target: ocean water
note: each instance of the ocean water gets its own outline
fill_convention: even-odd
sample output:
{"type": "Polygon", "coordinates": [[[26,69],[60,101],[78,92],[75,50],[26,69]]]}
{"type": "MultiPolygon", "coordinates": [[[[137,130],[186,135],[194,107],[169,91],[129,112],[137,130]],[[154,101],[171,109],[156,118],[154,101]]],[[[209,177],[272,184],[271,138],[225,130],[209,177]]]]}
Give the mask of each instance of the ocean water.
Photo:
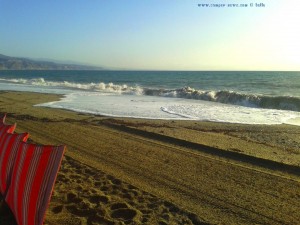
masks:
{"type": "Polygon", "coordinates": [[[100,115],[156,119],[168,119],[209,121],[250,124],[279,124],[286,123],[300,126],[300,72],[219,72],[161,71],[0,71],[0,90],[31,91],[35,92],[64,94],[64,98],[56,102],[44,103],[37,106],[59,108],[100,115]]]}

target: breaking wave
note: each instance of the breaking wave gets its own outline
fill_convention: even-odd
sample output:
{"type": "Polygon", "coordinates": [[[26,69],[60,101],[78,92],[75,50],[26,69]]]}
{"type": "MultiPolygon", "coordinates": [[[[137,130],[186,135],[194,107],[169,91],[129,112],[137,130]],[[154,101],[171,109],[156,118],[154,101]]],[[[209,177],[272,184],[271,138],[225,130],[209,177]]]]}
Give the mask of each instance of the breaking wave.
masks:
{"type": "Polygon", "coordinates": [[[217,102],[227,104],[237,105],[249,107],[273,109],[288,110],[300,112],[300,98],[289,96],[269,96],[263,95],[247,94],[231,91],[224,90],[216,91],[197,90],[190,87],[185,87],[177,89],[166,89],[144,88],[137,85],[135,86],[121,85],[110,83],[76,83],[65,81],[61,82],[53,81],[47,81],[43,78],[38,78],[36,79],[0,79],[0,82],[5,82],[19,84],[38,86],[58,87],[62,88],[101,92],[106,92],[122,94],[128,94],[141,95],[156,96],[167,97],[182,98],[217,102]]]}
{"type": "Polygon", "coordinates": [[[208,91],[198,90],[188,87],[183,88],[174,90],[153,90],[147,89],[143,91],[147,95],[182,98],[202,100],[222,103],[227,104],[239,105],[249,107],[262,108],[283,110],[300,111],[300,98],[287,96],[271,96],[248,94],[240,93],[232,91],[208,91]]]}
{"type": "Polygon", "coordinates": [[[97,91],[114,92],[119,93],[138,94],[142,94],[142,90],[141,88],[137,86],[135,87],[131,87],[124,84],[125,85],[117,85],[112,83],[108,83],[106,84],[102,82],[98,83],[78,83],[65,81],[61,82],[53,81],[47,81],[43,78],[29,79],[4,79],[0,78],[0,81],[4,82],[20,84],[37,86],[56,87],[60,87],[68,89],[74,89],[92,91],[97,91]]]}

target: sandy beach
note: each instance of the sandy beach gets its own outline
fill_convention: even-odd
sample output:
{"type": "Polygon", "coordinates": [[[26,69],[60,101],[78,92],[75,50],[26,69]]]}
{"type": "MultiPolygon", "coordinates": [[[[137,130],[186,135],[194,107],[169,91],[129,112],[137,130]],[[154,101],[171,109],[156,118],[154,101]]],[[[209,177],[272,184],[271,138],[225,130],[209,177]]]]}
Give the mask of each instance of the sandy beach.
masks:
{"type": "MultiPolygon", "coordinates": [[[[52,198],[46,214],[45,224],[51,225],[64,224],[72,225],[87,224],[248,224],[299,224],[300,217],[300,127],[289,125],[247,125],[191,121],[157,120],[114,118],[84,114],[63,110],[32,106],[41,103],[59,100],[60,96],[56,95],[20,92],[0,92],[0,113],[7,113],[6,123],[17,123],[16,133],[29,132],[30,136],[29,141],[41,144],[66,145],[67,149],[55,186],[52,198]]],[[[1,217],[7,220],[6,216],[1,213],[1,217]]]]}

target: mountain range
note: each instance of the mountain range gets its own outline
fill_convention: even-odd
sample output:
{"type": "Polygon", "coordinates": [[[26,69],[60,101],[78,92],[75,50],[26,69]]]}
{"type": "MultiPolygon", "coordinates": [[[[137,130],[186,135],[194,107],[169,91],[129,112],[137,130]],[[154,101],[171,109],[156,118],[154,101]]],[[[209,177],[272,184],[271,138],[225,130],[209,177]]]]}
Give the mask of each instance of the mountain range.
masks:
{"type": "Polygon", "coordinates": [[[0,54],[0,70],[103,70],[103,68],[101,67],[91,66],[87,65],[71,64],[60,63],[48,61],[40,60],[35,60],[26,58],[16,57],[12,57],[0,54]]]}

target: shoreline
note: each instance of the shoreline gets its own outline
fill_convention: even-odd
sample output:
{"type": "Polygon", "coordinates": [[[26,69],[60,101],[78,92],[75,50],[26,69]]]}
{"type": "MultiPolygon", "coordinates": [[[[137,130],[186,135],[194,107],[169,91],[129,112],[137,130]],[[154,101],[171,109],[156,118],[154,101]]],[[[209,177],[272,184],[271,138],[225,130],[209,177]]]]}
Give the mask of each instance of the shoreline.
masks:
{"type": "Polygon", "coordinates": [[[67,152],[62,164],[47,214],[45,224],[87,224],[165,224],[198,224],[202,222],[215,223],[238,223],[242,224],[261,223],[292,223],[300,220],[299,212],[300,206],[296,196],[300,196],[300,175],[297,171],[293,174],[279,168],[267,168],[241,161],[244,156],[265,160],[300,168],[300,128],[292,125],[252,125],[173,120],[154,120],[110,117],[89,115],[66,110],[31,106],[48,101],[59,100],[59,95],[22,92],[0,92],[0,112],[7,112],[7,123],[17,123],[17,133],[29,131],[31,141],[43,144],[67,144],[67,152]],[[234,159],[204,152],[205,146],[227,154],[233,154],[238,157],[234,159]]]}

